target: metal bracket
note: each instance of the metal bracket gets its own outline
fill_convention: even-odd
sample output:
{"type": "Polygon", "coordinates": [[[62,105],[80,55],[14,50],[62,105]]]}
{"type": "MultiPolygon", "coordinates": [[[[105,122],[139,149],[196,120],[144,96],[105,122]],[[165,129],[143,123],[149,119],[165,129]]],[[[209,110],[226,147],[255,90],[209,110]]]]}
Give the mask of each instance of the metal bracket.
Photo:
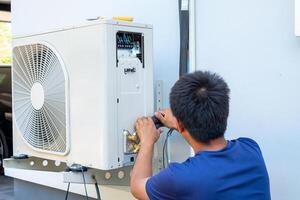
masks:
{"type": "Polygon", "coordinates": [[[155,87],[156,91],[156,109],[154,110],[159,110],[163,108],[163,81],[161,80],[157,80],[156,83],[155,87]]]}
{"type": "Polygon", "coordinates": [[[31,170],[46,171],[59,172],[64,171],[67,167],[66,163],[50,160],[43,159],[35,157],[30,157],[26,159],[13,159],[15,158],[4,159],[4,160],[3,164],[4,168],[11,168],[22,169],[31,170]]]}
{"type": "MultiPolygon", "coordinates": [[[[125,186],[129,186],[130,184],[130,174],[132,167],[128,166],[129,167],[124,167],[119,169],[111,170],[107,171],[94,169],[88,169],[88,171],[84,172],[85,182],[88,184],[96,184],[96,180],[99,185],[112,185],[125,186]]],[[[66,183],[83,183],[83,178],[82,173],[78,172],[64,172],[63,175],[63,181],[66,183]]]]}
{"type": "MultiPolygon", "coordinates": [[[[156,144],[156,149],[154,153],[155,157],[154,162],[158,164],[155,166],[155,170],[156,172],[160,171],[163,167],[162,158],[162,154],[158,153],[161,152],[162,152],[163,142],[165,138],[165,134],[162,134],[159,140],[156,144]]],[[[163,109],[163,81],[161,80],[157,80],[155,84],[155,110],[157,111],[161,109],[163,109]]]]}
{"type": "MultiPolygon", "coordinates": [[[[67,165],[66,163],[43,159],[35,157],[29,157],[28,159],[24,159],[20,160],[11,158],[9,159],[5,159],[3,164],[4,168],[10,168],[30,170],[44,171],[57,172],[63,172],[63,181],[73,183],[83,183],[82,174],[77,172],[65,172],[67,165]]],[[[87,184],[94,184],[96,180],[99,185],[105,185],[126,186],[130,186],[130,174],[132,169],[132,165],[120,168],[111,170],[101,170],[97,169],[89,168],[87,172],[84,173],[87,184]]]]}

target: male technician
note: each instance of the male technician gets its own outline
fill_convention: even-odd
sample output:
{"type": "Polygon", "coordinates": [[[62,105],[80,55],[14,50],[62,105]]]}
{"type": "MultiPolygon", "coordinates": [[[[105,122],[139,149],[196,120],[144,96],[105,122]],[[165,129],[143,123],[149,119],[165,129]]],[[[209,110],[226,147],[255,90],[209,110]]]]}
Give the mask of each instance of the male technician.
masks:
{"type": "MultiPolygon", "coordinates": [[[[159,111],[156,115],[167,128],[174,128],[181,134],[194,150],[195,156],[188,158],[184,163],[173,163],[156,175],[152,176],[152,162],[154,143],[158,140],[161,131],[156,129],[151,118],[142,117],[137,120],[136,125],[136,129],[141,141],[141,147],[131,175],[131,189],[132,193],[137,199],[166,200],[270,200],[269,180],[267,171],[261,151],[258,145],[254,140],[246,138],[241,138],[234,140],[227,140],[224,138],[229,110],[229,89],[225,81],[218,75],[208,72],[203,72],[199,71],[194,73],[186,75],[176,82],[171,91],[170,98],[170,109],[159,111]]],[[[177,146],[175,150],[180,151],[180,146],[177,146]]]]}

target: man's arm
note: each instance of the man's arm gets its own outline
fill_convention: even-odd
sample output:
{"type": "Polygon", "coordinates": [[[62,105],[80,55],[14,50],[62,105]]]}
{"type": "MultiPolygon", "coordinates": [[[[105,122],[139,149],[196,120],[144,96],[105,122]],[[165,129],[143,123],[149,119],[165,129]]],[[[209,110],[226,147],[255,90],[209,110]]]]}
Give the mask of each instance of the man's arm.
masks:
{"type": "Polygon", "coordinates": [[[148,196],[146,192],[146,183],[149,177],[152,176],[152,161],[154,145],[158,139],[161,132],[161,130],[157,130],[154,125],[153,121],[149,118],[139,118],[136,123],[136,130],[139,136],[140,140],[140,144],[141,146],[133,169],[131,175],[131,191],[134,196],[138,199],[143,200],[149,200],[148,196]]]}
{"type": "Polygon", "coordinates": [[[134,196],[138,199],[143,200],[149,199],[145,189],[146,183],[149,177],[152,176],[152,163],[153,149],[153,145],[148,147],[141,145],[141,147],[136,160],[131,176],[131,191],[134,196]]]}

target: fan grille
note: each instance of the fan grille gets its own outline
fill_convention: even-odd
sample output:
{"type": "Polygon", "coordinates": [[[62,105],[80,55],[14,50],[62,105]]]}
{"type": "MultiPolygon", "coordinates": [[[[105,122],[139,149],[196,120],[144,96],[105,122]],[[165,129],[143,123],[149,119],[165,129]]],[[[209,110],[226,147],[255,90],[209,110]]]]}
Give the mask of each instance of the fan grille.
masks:
{"type": "Polygon", "coordinates": [[[18,46],[13,49],[13,105],[15,122],[22,136],[27,142],[28,144],[37,149],[57,153],[66,153],[67,147],[66,113],[66,93],[65,89],[67,84],[65,71],[63,70],[63,66],[58,57],[51,48],[43,44],[36,44],[18,46]],[[38,92],[34,89],[36,85],[41,86],[43,92],[38,92]]]}

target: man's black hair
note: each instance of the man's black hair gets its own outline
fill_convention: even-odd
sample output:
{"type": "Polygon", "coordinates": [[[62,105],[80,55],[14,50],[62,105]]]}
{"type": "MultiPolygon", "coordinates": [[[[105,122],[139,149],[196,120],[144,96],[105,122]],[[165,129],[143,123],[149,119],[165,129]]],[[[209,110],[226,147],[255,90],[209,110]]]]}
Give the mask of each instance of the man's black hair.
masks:
{"type": "Polygon", "coordinates": [[[206,71],[205,72],[197,71],[196,72],[184,75],[178,80],[172,88],[170,95],[170,103],[171,109],[174,115],[184,126],[195,140],[205,143],[213,139],[223,136],[225,132],[227,124],[227,120],[229,112],[229,89],[225,81],[217,74],[206,71]]]}

